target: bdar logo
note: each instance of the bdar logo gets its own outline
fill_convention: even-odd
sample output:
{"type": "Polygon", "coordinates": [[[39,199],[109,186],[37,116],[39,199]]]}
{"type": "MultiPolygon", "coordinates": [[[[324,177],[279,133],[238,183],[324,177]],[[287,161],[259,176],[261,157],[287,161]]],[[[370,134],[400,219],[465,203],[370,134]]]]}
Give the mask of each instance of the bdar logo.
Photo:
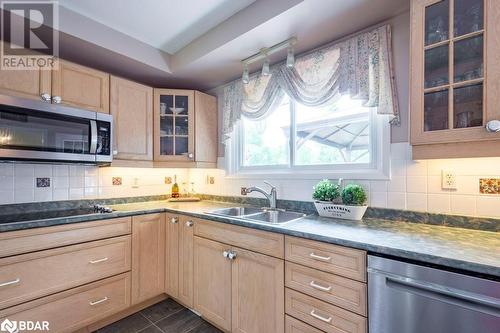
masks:
{"type": "Polygon", "coordinates": [[[0,325],[0,330],[6,332],[13,333],[17,333],[18,331],[17,326],[17,322],[15,321],[10,321],[9,319],[5,319],[0,325]]]}

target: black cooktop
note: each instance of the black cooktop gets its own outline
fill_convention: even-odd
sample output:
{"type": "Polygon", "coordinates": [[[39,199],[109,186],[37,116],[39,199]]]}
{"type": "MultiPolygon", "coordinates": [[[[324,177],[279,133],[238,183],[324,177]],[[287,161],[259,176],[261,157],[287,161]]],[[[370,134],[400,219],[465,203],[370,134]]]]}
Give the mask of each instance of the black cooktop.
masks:
{"type": "Polygon", "coordinates": [[[0,214],[0,224],[8,223],[23,222],[36,220],[40,220],[57,218],[77,216],[81,215],[98,214],[105,214],[95,210],[92,206],[87,208],[83,208],[62,210],[45,211],[31,212],[12,214],[4,215],[0,214]]]}

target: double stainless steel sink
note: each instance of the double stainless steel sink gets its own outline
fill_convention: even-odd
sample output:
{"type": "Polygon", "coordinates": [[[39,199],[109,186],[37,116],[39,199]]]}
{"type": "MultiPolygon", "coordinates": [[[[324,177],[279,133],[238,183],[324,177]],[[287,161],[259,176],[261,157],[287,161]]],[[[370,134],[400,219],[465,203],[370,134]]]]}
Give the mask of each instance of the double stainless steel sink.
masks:
{"type": "Polygon", "coordinates": [[[252,207],[233,207],[229,208],[217,209],[207,213],[221,216],[242,218],[243,219],[256,222],[272,224],[281,224],[297,220],[306,216],[306,214],[295,212],[281,210],[277,209],[273,209],[252,207]]]}

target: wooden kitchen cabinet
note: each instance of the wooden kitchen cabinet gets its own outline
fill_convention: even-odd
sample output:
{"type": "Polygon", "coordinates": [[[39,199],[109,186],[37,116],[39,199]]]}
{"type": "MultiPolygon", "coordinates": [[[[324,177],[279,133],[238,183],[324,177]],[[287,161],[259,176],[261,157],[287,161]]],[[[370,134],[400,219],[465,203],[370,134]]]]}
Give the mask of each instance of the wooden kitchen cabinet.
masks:
{"type": "Polygon", "coordinates": [[[284,261],[273,257],[238,248],[233,248],[232,252],[237,256],[233,259],[232,272],[232,333],[265,332],[284,332],[284,261]]]}
{"type": "Polygon", "coordinates": [[[166,253],[165,292],[172,297],[178,299],[179,293],[179,224],[179,217],[175,215],[166,214],[166,253]]]}
{"type": "Polygon", "coordinates": [[[150,214],[148,215],[134,216],[132,220],[132,290],[131,294],[132,304],[136,304],[162,294],[165,288],[165,214],[150,214]]]}
{"type": "MultiPolygon", "coordinates": [[[[195,228],[194,247],[194,308],[210,321],[226,331],[237,332],[273,332],[277,333],[284,332],[284,260],[230,245],[221,242],[200,237],[200,235],[209,235],[209,223],[202,228],[195,228]]],[[[206,221],[199,221],[200,225],[206,221]]]]}
{"type": "MultiPolygon", "coordinates": [[[[50,103],[51,89],[51,70],[8,70],[0,69],[0,94],[1,94],[38,100],[42,100],[43,95],[50,103]]],[[[1,40],[0,43],[4,43],[1,40]]]]}
{"type": "Polygon", "coordinates": [[[194,236],[193,231],[194,222],[191,218],[181,217],[179,228],[179,267],[179,291],[178,300],[188,308],[193,308],[193,298],[194,294],[193,287],[193,248],[194,236]]]}
{"type": "Polygon", "coordinates": [[[60,60],[58,69],[52,71],[52,102],[58,104],[104,113],[109,113],[109,74],[107,73],[79,65],[66,61],[60,60]]]}
{"type": "Polygon", "coordinates": [[[195,236],[194,241],[194,309],[200,313],[208,320],[224,330],[231,331],[231,261],[223,255],[230,250],[230,246],[222,243],[195,236]]]}
{"type": "Polygon", "coordinates": [[[448,0],[413,0],[411,4],[411,46],[410,113],[411,141],[414,159],[495,156],[499,156],[500,132],[491,133],[486,130],[487,123],[493,120],[500,120],[500,93],[500,86],[500,26],[497,19],[500,14],[500,2],[495,0],[472,0],[468,1],[448,0]]]}
{"type": "Polygon", "coordinates": [[[124,160],[147,160],[152,161],[153,157],[153,88],[117,77],[111,75],[110,84],[110,112],[113,117],[114,123],[114,158],[124,160]]]}
{"type": "Polygon", "coordinates": [[[154,160],[159,166],[198,167],[211,167],[215,166],[217,155],[217,113],[215,97],[191,90],[161,89],[154,89],[154,160]]]}

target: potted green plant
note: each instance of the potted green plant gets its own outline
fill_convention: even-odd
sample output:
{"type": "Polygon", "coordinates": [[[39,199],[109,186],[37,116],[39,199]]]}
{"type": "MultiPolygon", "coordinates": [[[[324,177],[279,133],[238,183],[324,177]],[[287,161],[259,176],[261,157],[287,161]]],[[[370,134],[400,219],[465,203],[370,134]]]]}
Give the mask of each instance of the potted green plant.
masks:
{"type": "Polygon", "coordinates": [[[367,208],[366,204],[367,198],[366,192],[360,185],[352,184],[348,184],[340,191],[340,185],[333,184],[328,180],[321,180],[314,188],[313,196],[315,206],[320,216],[356,220],[361,220],[367,208]]]}

